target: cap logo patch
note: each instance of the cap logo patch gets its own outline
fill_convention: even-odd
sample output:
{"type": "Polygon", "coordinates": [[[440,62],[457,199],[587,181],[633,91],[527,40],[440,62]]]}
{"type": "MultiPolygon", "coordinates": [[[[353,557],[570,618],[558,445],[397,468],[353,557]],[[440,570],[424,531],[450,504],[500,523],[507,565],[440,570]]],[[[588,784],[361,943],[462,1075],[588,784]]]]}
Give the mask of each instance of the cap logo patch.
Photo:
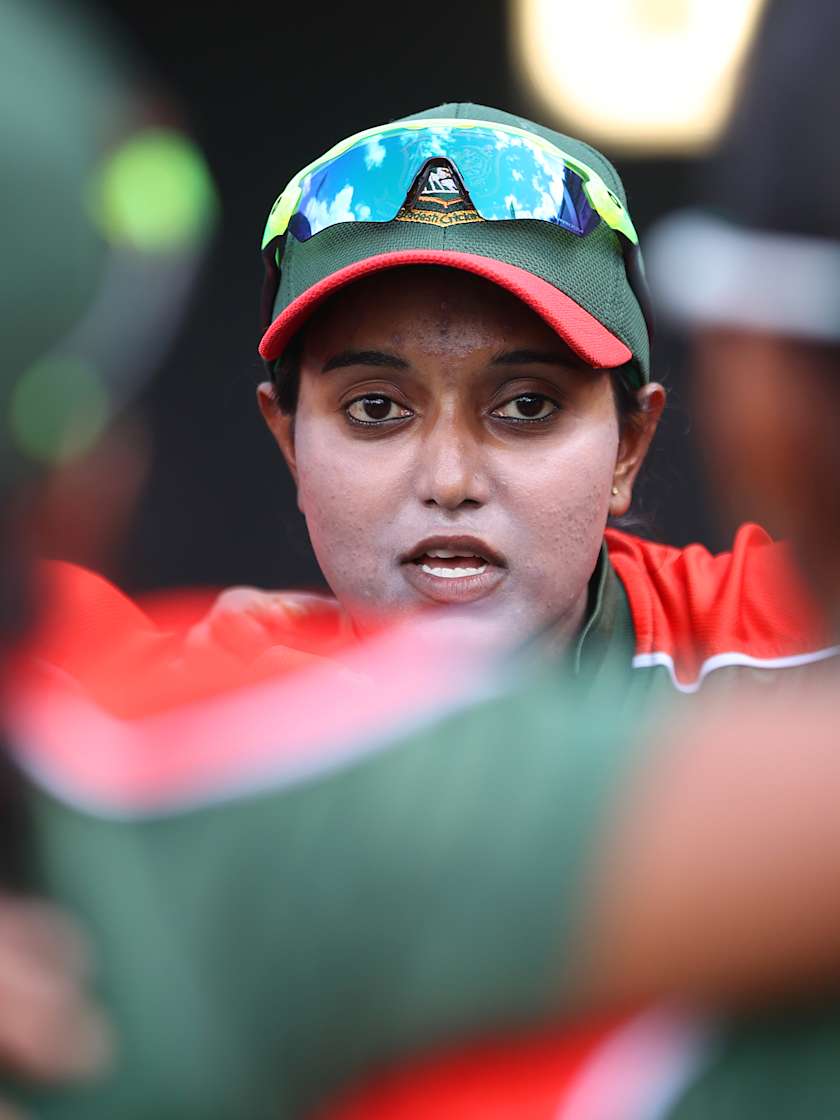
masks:
{"type": "Polygon", "coordinates": [[[419,192],[420,197],[426,197],[455,196],[459,198],[463,197],[459,186],[449,165],[443,164],[436,166],[432,166],[427,170],[425,182],[419,192]]]}
{"type": "Polygon", "coordinates": [[[413,195],[413,201],[402,208],[396,217],[397,221],[422,223],[437,226],[446,226],[483,221],[464,192],[450,164],[446,160],[426,167],[423,180],[413,195]]]}

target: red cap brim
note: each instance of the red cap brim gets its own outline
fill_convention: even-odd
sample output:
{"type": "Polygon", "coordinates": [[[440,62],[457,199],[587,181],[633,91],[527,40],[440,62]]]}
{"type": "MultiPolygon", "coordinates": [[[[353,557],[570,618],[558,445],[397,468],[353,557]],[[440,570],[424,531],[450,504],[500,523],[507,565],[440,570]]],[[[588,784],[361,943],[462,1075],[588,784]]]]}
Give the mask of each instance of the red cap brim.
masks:
{"type": "Polygon", "coordinates": [[[444,250],[412,249],[373,256],[344,267],[315,284],[286,307],[267,329],[260,343],[259,353],[266,360],[277,359],[293,336],[326,298],[349,283],[381,270],[418,264],[452,267],[480,276],[504,288],[531,308],[588,364],[596,368],[615,368],[633,359],[630,349],[593,316],[568,296],[543,279],[518,267],[480,255],[444,250]]]}

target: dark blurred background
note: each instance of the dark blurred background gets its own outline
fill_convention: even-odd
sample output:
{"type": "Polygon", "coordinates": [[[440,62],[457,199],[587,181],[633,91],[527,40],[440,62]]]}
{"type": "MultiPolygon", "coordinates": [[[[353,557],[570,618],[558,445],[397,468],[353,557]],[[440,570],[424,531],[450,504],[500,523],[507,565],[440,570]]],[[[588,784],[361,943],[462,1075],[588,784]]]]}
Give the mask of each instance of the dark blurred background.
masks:
{"type": "MultiPolygon", "coordinates": [[[[256,354],[261,270],[259,239],[270,204],[296,169],[341,137],[368,126],[445,101],[472,100],[547,119],[514,72],[508,4],[500,0],[403,6],[372,0],[363,5],[309,4],[271,6],[250,0],[228,5],[112,0],[106,10],[136,47],[152,74],[180,100],[195,137],[203,147],[222,196],[222,221],[187,321],[163,371],[140,400],[151,431],[153,462],[124,551],[108,574],[132,591],[182,584],[205,585],[318,586],[321,581],[282,461],[257,415],[254,392],[262,371],[256,354]]],[[[687,376],[678,342],[659,333],[653,373],[669,387],[669,408],[647,467],[638,505],[643,533],[679,545],[695,539],[718,548],[726,542],[708,515],[688,411],[687,376]]],[[[642,236],[653,219],[687,201],[697,163],[694,158],[630,158],[615,156],[627,187],[634,220],[642,236]]]]}

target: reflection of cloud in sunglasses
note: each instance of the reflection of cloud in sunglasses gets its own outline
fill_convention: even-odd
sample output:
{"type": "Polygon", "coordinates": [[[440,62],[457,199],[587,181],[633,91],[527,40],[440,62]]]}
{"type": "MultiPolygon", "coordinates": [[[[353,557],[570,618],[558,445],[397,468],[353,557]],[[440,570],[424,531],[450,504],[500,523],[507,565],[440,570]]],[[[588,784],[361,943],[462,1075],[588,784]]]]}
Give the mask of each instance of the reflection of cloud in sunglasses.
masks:
{"type": "Polygon", "coordinates": [[[357,216],[351,208],[354,188],[351,184],[347,184],[337,192],[330,200],[310,197],[302,210],[309,223],[311,236],[331,225],[343,222],[352,222],[357,220],[357,216]]]}
{"type": "Polygon", "coordinates": [[[393,217],[403,198],[395,197],[403,190],[402,177],[409,186],[413,176],[427,159],[448,158],[458,168],[480,214],[489,220],[533,219],[557,222],[577,232],[582,232],[574,197],[568,195],[565,161],[525,138],[512,135],[500,129],[472,130],[433,126],[416,131],[370,138],[306,178],[303,185],[300,211],[309,223],[309,236],[337,223],[386,219],[393,217]],[[376,216],[369,201],[374,195],[378,201],[376,216]],[[394,214],[384,212],[387,195],[387,208],[393,206],[394,214]]]}
{"type": "Polygon", "coordinates": [[[370,170],[375,167],[381,166],[386,156],[386,149],[379,139],[374,138],[365,142],[365,154],[364,159],[366,168],[370,170]]]}

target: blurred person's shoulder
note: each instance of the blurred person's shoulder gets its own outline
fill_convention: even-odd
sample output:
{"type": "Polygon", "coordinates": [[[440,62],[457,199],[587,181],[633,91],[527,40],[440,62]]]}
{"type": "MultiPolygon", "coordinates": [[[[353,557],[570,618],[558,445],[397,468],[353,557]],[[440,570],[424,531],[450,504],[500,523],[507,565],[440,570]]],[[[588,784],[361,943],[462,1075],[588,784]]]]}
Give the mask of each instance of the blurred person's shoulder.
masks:
{"type": "Polygon", "coordinates": [[[743,676],[745,670],[766,680],[776,679],[779,673],[813,667],[837,653],[827,621],[822,617],[798,572],[787,542],[774,542],[760,526],[745,523],[738,531],[730,551],[714,554],[698,543],[679,548],[645,540],[610,528],[606,535],[610,560],[627,593],[636,639],[634,667],[665,671],[678,691],[695,692],[710,674],[725,670],[727,679],[743,676]]]}
{"type": "Polygon", "coordinates": [[[248,666],[203,650],[181,657],[116,655],[81,681],[67,670],[43,664],[21,677],[10,712],[10,748],[25,772],[67,804],[114,819],[141,818],[165,807],[176,814],[184,807],[245,798],[257,791],[281,794],[380,754],[403,760],[407,752],[443,756],[465,735],[463,720],[468,719],[470,750],[479,750],[487,725],[506,733],[514,742],[525,695],[533,695],[540,712],[559,698],[539,673],[525,680],[497,668],[495,658],[468,636],[462,643],[454,626],[435,626],[422,619],[398,623],[350,643],[340,656],[301,655],[301,660],[281,661],[274,656],[248,666]],[[500,704],[503,693],[517,702],[500,704]]]}

